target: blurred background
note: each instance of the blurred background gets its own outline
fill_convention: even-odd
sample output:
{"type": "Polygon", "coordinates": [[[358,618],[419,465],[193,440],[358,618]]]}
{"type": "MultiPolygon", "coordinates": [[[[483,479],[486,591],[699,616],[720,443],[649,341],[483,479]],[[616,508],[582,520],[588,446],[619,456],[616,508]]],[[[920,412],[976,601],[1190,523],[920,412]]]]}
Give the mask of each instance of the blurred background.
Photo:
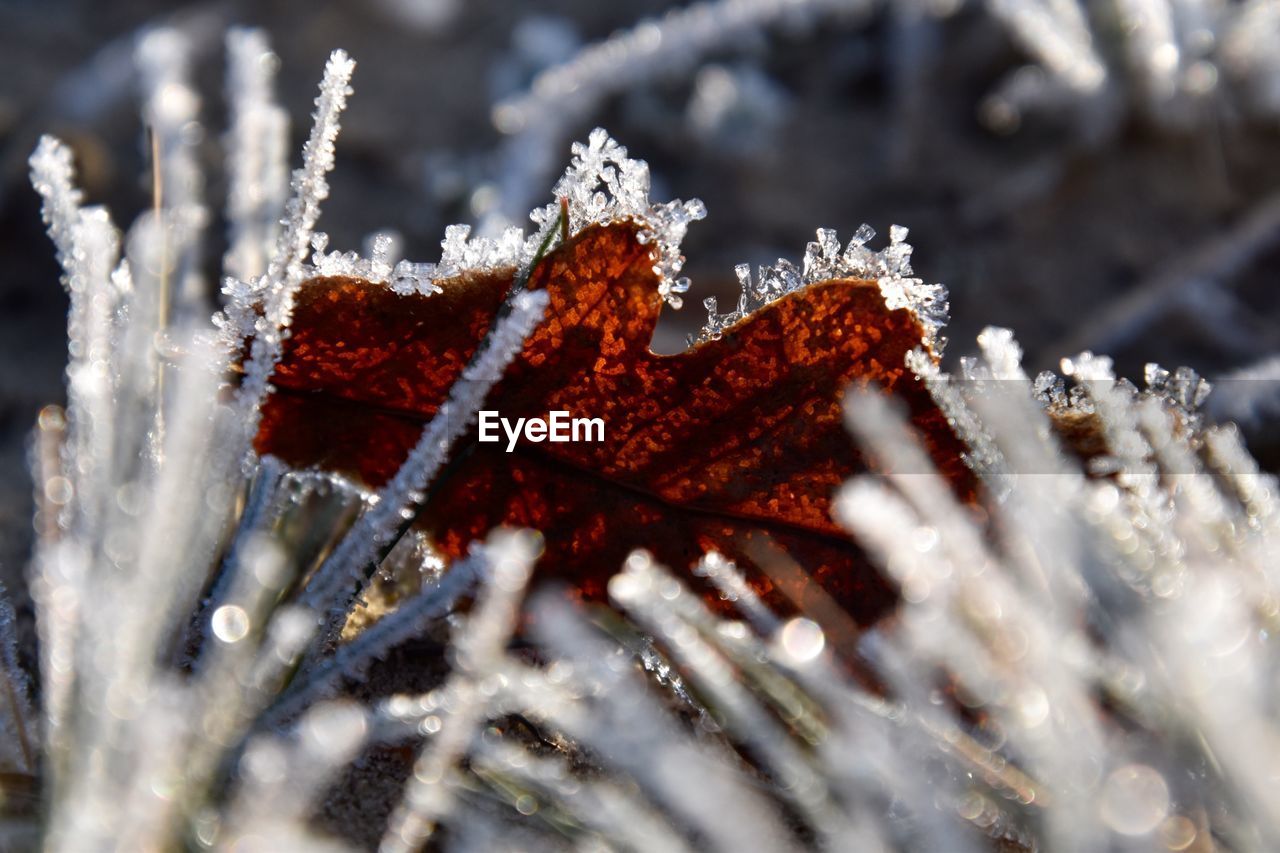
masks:
{"type": "MultiPolygon", "coordinates": [[[[333,248],[358,249],[374,230],[395,229],[409,259],[435,260],[445,225],[464,221],[490,231],[546,202],[573,142],[599,124],[651,165],[655,197],[702,197],[710,211],[684,244],[693,285],[682,312],[666,311],[654,348],[675,352],[704,319],[703,298],[737,299],[733,264],[799,260],[816,227],[836,228],[845,239],[864,221],[885,236],[891,223],[910,227],[918,275],[951,288],[950,364],[973,349],[973,337],[988,323],[1013,328],[1036,370],[1085,348],[1113,355],[1120,373],[1141,379],[1144,362],[1192,366],[1219,383],[1216,413],[1241,419],[1262,462],[1275,470],[1280,326],[1280,15],[1275,2],[1112,0],[1083,7],[1067,0],[803,0],[705,3],[451,0],[163,3],[144,0],[0,1],[0,544],[0,577],[15,586],[29,549],[30,503],[24,443],[40,405],[61,400],[66,304],[25,164],[40,132],[56,132],[74,147],[88,200],[108,204],[121,225],[150,205],[149,167],[133,57],[140,34],[159,25],[175,27],[189,39],[203,127],[191,127],[207,169],[206,202],[215,213],[224,203],[220,141],[225,122],[223,39],[229,25],[263,26],[280,58],[278,93],[293,119],[293,149],[300,149],[325,56],[342,46],[359,62],[323,221],[333,248]]],[[[206,248],[208,281],[215,282],[224,243],[216,216],[206,248]]]]}

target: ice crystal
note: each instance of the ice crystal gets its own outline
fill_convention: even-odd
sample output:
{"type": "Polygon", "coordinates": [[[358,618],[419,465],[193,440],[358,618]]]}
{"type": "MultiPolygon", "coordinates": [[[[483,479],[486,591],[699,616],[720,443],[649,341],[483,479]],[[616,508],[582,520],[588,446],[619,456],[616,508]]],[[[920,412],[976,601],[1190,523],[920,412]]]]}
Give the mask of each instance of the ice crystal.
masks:
{"type": "MultiPolygon", "coordinates": [[[[627,149],[615,141],[600,127],[589,134],[588,142],[573,144],[571,165],[553,189],[556,197],[568,200],[569,232],[575,233],[592,224],[633,219],[641,227],[640,239],[654,247],[656,258],[654,270],[659,277],[659,293],[672,308],[682,307],[681,294],[688,291],[689,281],[678,276],[684,261],[679,248],[690,223],[706,217],[706,207],[698,200],[655,203],[650,200],[650,179],[648,163],[627,157],[627,149]]],[[[532,219],[544,229],[557,220],[560,212],[557,203],[552,203],[532,214],[532,219]]]]}
{"type": "MultiPolygon", "coordinates": [[[[571,163],[552,191],[557,200],[529,214],[536,228],[528,236],[520,227],[507,227],[496,237],[473,235],[470,224],[448,225],[441,243],[441,258],[436,264],[401,260],[391,267],[374,252],[367,258],[355,252],[328,252],[328,237],[320,232],[311,236],[312,257],[305,271],[319,275],[354,276],[377,282],[386,282],[397,293],[429,295],[440,291],[442,282],[466,272],[512,272],[528,266],[560,226],[563,204],[568,216],[563,229],[571,236],[592,225],[629,220],[641,227],[640,240],[653,246],[660,293],[669,305],[680,307],[680,295],[689,289],[689,280],[678,276],[684,261],[679,249],[689,224],[705,216],[705,207],[698,201],[651,202],[648,164],[627,156],[627,150],[599,128],[591,132],[588,142],[573,144],[571,163]]],[[[233,301],[241,300],[248,289],[232,282],[226,292],[233,301]]]]}
{"type": "Polygon", "coordinates": [[[400,261],[391,269],[374,255],[368,259],[355,252],[326,252],[329,238],[322,233],[312,235],[312,262],[307,271],[320,275],[356,276],[377,282],[388,282],[395,292],[429,294],[439,292],[441,282],[466,272],[513,271],[527,266],[558,228],[564,203],[567,214],[566,233],[574,235],[591,225],[630,220],[640,226],[640,240],[654,247],[659,293],[670,306],[678,308],[691,283],[679,275],[684,260],[679,248],[690,223],[705,217],[705,208],[699,200],[658,202],[651,201],[648,163],[628,157],[626,149],[599,127],[592,131],[587,142],[573,144],[571,163],[552,191],[557,200],[529,214],[536,227],[528,236],[520,227],[507,227],[497,237],[473,236],[470,225],[459,224],[446,227],[438,264],[400,261]]]}
{"type": "Polygon", "coordinates": [[[400,259],[391,272],[390,285],[394,292],[404,295],[430,295],[441,291],[440,285],[436,284],[437,265],[400,259]]]}
{"type": "Polygon", "coordinates": [[[865,245],[875,237],[875,231],[865,224],[857,230],[843,250],[834,229],[817,229],[817,240],[808,244],[801,271],[784,258],[771,266],[760,266],[754,279],[747,264],[739,265],[734,269],[742,291],[734,310],[721,314],[714,296],[704,300],[709,318],[700,333],[690,339],[690,343],[717,339],[728,329],[764,305],[815,282],[837,279],[864,279],[876,281],[889,309],[905,308],[913,313],[924,328],[922,344],[939,355],[946,341],[939,335],[948,318],[948,305],[945,286],[926,283],[914,277],[910,262],[912,247],[906,243],[907,229],[900,226],[890,228],[890,245],[879,251],[872,251],[865,245]]]}
{"type": "MultiPolygon", "coordinates": [[[[447,227],[442,245],[442,254],[437,275],[442,278],[455,276],[465,270],[475,269],[489,271],[515,268],[531,261],[540,241],[537,235],[526,239],[522,229],[514,227],[506,229],[498,238],[471,237],[471,227],[467,225],[452,225],[447,227]]],[[[548,229],[557,219],[553,215],[550,220],[539,223],[548,229]]]]}

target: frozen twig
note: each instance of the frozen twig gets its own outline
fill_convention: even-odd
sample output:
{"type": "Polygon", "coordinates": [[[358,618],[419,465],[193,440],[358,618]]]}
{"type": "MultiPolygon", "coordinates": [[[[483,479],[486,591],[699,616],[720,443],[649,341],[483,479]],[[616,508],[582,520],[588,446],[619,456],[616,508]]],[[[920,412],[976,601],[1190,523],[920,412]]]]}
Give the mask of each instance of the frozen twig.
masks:
{"type": "Polygon", "coordinates": [[[480,553],[461,560],[447,569],[439,580],[413,597],[403,602],[353,639],[340,646],[312,671],[307,673],[289,687],[262,722],[264,726],[278,725],[280,721],[291,719],[302,709],[338,689],[342,680],[361,676],[370,664],[407,639],[421,635],[428,625],[452,612],[459,598],[470,589],[477,573],[483,575],[484,554],[480,553]]]}

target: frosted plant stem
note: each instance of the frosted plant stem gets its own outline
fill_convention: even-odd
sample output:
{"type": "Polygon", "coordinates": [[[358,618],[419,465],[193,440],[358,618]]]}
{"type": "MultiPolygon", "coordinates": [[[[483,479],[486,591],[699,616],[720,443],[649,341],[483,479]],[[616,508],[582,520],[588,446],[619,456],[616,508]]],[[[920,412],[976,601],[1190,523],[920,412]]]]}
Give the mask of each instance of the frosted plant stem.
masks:
{"type": "Polygon", "coordinates": [[[942,371],[929,354],[918,348],[907,354],[906,364],[924,384],[934,402],[946,416],[951,427],[965,443],[967,449],[964,453],[965,462],[991,485],[998,487],[993,481],[1004,468],[1003,460],[980,421],[966,404],[963,395],[950,375],[942,371]]]}
{"type": "Polygon", "coordinates": [[[1210,413],[1217,421],[1231,421],[1246,429],[1258,429],[1269,425],[1273,428],[1280,419],[1280,354],[1273,353],[1218,378],[1215,384],[1215,392],[1208,402],[1210,413]]]}
{"type": "Polygon", "coordinates": [[[694,574],[709,579],[724,599],[733,602],[736,608],[744,614],[758,633],[763,636],[772,636],[780,626],[780,620],[764,603],[734,563],[715,551],[706,553],[694,569],[694,574]]]}
{"type": "Polygon", "coordinates": [[[624,572],[609,582],[610,597],[635,617],[641,626],[664,643],[676,660],[694,675],[725,726],[773,769],[783,795],[826,837],[845,834],[839,812],[826,787],[805,758],[734,675],[726,660],[704,639],[690,628],[711,624],[712,618],[684,587],[666,569],[655,564],[646,552],[633,552],[626,560],[624,572]]]}
{"type": "Polygon", "coordinates": [[[40,525],[29,572],[28,582],[35,608],[42,680],[41,713],[44,750],[47,756],[44,771],[50,782],[50,789],[56,791],[64,768],[67,716],[74,683],[73,657],[75,636],[78,628],[79,595],[76,582],[84,566],[73,558],[76,552],[71,542],[64,538],[62,518],[70,482],[65,475],[62,449],[66,434],[66,424],[62,409],[50,406],[42,410],[38,419],[33,450],[32,469],[40,525]]]}
{"type": "Polygon", "coordinates": [[[922,0],[898,0],[887,4],[890,28],[887,40],[889,46],[889,76],[892,88],[893,113],[891,126],[888,131],[892,140],[890,167],[895,174],[907,179],[917,166],[921,147],[930,130],[930,76],[935,73],[942,40],[941,25],[936,15],[931,15],[922,0]]]}
{"type": "Polygon", "coordinates": [[[1107,68],[1094,48],[1083,6],[1069,0],[987,0],[986,5],[989,11],[1004,22],[1018,42],[1037,58],[1041,65],[1066,87],[1086,97],[1094,95],[1107,81],[1107,68]]]}
{"type": "MultiPolygon", "coordinates": [[[[206,615],[213,613],[227,595],[242,569],[243,548],[255,537],[271,529],[284,509],[280,488],[288,469],[279,459],[268,455],[259,459],[257,478],[250,488],[248,498],[240,516],[234,538],[228,548],[206,601],[206,615]]],[[[203,633],[207,642],[211,634],[211,625],[205,624],[203,633]]]]}
{"type": "Polygon", "coordinates": [[[40,140],[30,160],[32,185],[41,196],[43,202],[42,215],[64,271],[64,286],[70,287],[70,278],[76,272],[68,267],[75,263],[76,248],[76,230],[80,217],[81,192],[74,184],[74,170],[70,151],[59,139],[45,134],[40,140]]]}
{"type": "MultiPolygon", "coordinates": [[[[142,497],[134,524],[146,524],[147,535],[137,540],[136,550],[128,554],[128,572],[109,562],[87,578],[79,605],[81,617],[76,639],[76,712],[72,718],[67,791],[56,791],[55,807],[61,816],[53,848],[73,849],[97,839],[118,837],[122,826],[136,819],[108,807],[115,781],[150,785],[133,752],[136,745],[169,726],[150,727],[150,712],[165,713],[168,678],[161,668],[167,645],[195,601],[224,519],[212,499],[227,470],[236,471],[232,458],[225,456],[231,433],[225,420],[219,424],[215,389],[220,375],[210,369],[213,354],[196,346],[176,374],[175,421],[164,446],[168,463],[139,485],[142,497]]],[[[172,754],[176,748],[169,740],[157,745],[160,754],[172,754]]],[[[164,764],[154,764],[146,772],[164,773],[164,764]]],[[[107,555],[122,562],[125,555],[117,550],[107,555]]],[[[178,720],[189,717],[180,709],[174,711],[178,720]]],[[[171,737],[180,741],[186,735],[176,731],[171,737]]],[[[131,532],[122,522],[121,533],[131,532]]]]}
{"type": "MultiPolygon", "coordinates": [[[[148,701],[136,721],[136,728],[129,735],[134,750],[127,774],[112,775],[108,783],[112,790],[98,802],[98,809],[110,809],[115,820],[97,841],[97,849],[137,850],[156,849],[175,845],[181,830],[179,822],[181,794],[188,790],[190,783],[185,777],[188,740],[192,734],[188,723],[196,713],[191,694],[174,681],[163,679],[150,686],[148,701]],[[171,796],[157,797],[157,790],[167,790],[171,796]]],[[[67,834],[63,849],[75,853],[86,843],[84,835],[67,834]]]]}
{"type": "Polygon", "coordinates": [[[551,797],[564,803],[572,817],[628,849],[657,853],[691,853],[692,848],[672,830],[659,813],[621,787],[606,780],[584,780],[565,762],[553,757],[541,757],[512,744],[481,739],[472,755],[472,764],[487,776],[510,779],[548,793],[551,797]]]}
{"type": "Polygon", "coordinates": [[[111,470],[112,384],[108,369],[111,359],[111,324],[114,301],[111,277],[118,255],[119,237],[105,209],[80,207],[81,193],[74,187],[71,153],[59,140],[44,135],[30,159],[32,184],[43,199],[42,212],[64,270],[63,282],[71,301],[68,319],[68,434],[65,452],[78,463],[66,469],[76,499],[68,521],[85,540],[96,542],[110,496],[100,492],[107,479],[96,474],[111,470]]]}
{"type": "Polygon", "coordinates": [[[1108,304],[1099,307],[1090,314],[1091,321],[1070,335],[1046,345],[1041,351],[1050,354],[1073,353],[1088,349],[1096,351],[1114,351],[1140,336],[1151,324],[1164,316],[1179,295],[1196,282],[1203,282],[1206,286],[1229,289],[1239,272],[1280,242],[1280,195],[1272,195],[1262,201],[1241,221],[1225,233],[1216,236],[1180,257],[1174,258],[1152,277],[1135,284],[1108,304]]]}
{"type": "Polygon", "coordinates": [[[471,586],[477,573],[483,574],[483,554],[463,559],[450,566],[435,584],[407,600],[350,641],[338,647],[335,652],[289,686],[261,722],[262,727],[278,726],[284,721],[294,718],[300,711],[338,688],[342,679],[361,676],[369,665],[400,643],[412,637],[421,635],[428,624],[452,612],[458,600],[471,586]]]}
{"type": "Polygon", "coordinates": [[[559,729],[630,779],[706,841],[707,849],[722,851],[751,850],[789,851],[795,848],[770,801],[718,746],[718,742],[695,739],[680,729],[614,645],[604,642],[572,605],[560,598],[544,595],[535,600],[530,621],[537,641],[551,656],[572,666],[573,679],[579,686],[579,697],[552,684],[511,671],[502,682],[504,695],[529,718],[559,729]]]}
{"type": "Polygon", "coordinates": [[[527,91],[494,106],[493,121],[500,131],[513,135],[501,147],[499,181],[501,208],[480,224],[480,233],[489,234],[524,215],[555,168],[568,128],[578,123],[605,98],[649,81],[689,72],[708,53],[739,41],[782,18],[815,17],[841,12],[850,15],[871,10],[877,0],[706,0],[673,10],[660,20],[645,22],[584,48],[568,61],[538,74],[527,91]]]}
{"type": "Polygon", "coordinates": [[[143,117],[151,134],[154,163],[154,210],[159,240],[155,269],[159,269],[161,305],[160,326],[166,325],[170,309],[178,323],[189,323],[203,318],[208,313],[208,298],[200,271],[201,242],[209,214],[202,202],[204,179],[197,161],[200,99],[190,84],[191,43],[179,28],[162,27],[145,32],[138,41],[134,60],[142,79],[143,117]]]}
{"type": "Polygon", "coordinates": [[[206,795],[222,757],[242,739],[252,723],[279,688],[279,678],[264,675],[263,662],[270,662],[274,632],[270,617],[282,591],[291,579],[292,572],[278,546],[264,534],[259,534],[246,543],[242,553],[243,562],[225,602],[211,613],[211,636],[199,656],[194,692],[199,699],[200,737],[192,744],[183,769],[183,780],[191,793],[185,806],[190,811],[206,795]]]}
{"type": "Polygon", "coordinates": [[[244,379],[235,396],[242,418],[245,447],[256,432],[261,413],[260,407],[270,389],[270,377],[281,356],[283,341],[288,334],[297,290],[304,277],[304,264],[320,212],[320,205],[330,192],[326,175],[334,168],[336,138],[340,129],[339,119],[351,90],[349,84],[355,65],[343,50],[332,52],[327,63],[317,99],[312,130],[303,150],[303,166],[292,174],[291,186],[294,194],[286,206],[284,225],[263,279],[262,316],[256,321],[249,356],[244,365],[244,379]]]}
{"type": "Polygon", "coordinates": [[[241,281],[253,281],[266,272],[269,254],[279,235],[279,224],[284,212],[289,183],[286,149],[289,125],[287,112],[276,104],[273,92],[277,57],[270,51],[264,31],[236,27],[228,32],[226,41],[229,59],[227,89],[232,125],[227,137],[227,171],[229,182],[227,210],[229,248],[224,258],[225,275],[241,281]]]}
{"type": "Polygon", "coordinates": [[[938,474],[933,473],[901,421],[881,398],[867,395],[848,405],[849,419],[902,498],[881,486],[858,480],[844,490],[838,503],[840,517],[898,578],[912,607],[905,615],[894,644],[885,646],[882,668],[911,705],[922,710],[939,725],[946,723],[921,690],[911,661],[935,660],[974,696],[1010,698],[986,704],[1007,735],[1011,748],[1027,760],[1040,778],[1058,781],[1055,808],[1048,816],[1047,836],[1064,845],[1071,837],[1090,847],[1097,846],[1096,828],[1083,821],[1090,807],[1087,779],[1097,770],[1085,756],[1106,750],[1104,734],[1088,710],[1093,703],[1088,683],[1077,667],[1069,665],[1058,647],[1078,619],[1073,612],[1057,625],[1052,609],[1029,597],[995,553],[985,546],[978,530],[958,506],[938,474]],[[1018,669],[1010,674],[1005,665],[1012,636],[1021,644],[1018,669]],[[1045,721],[1036,716],[1047,704],[1064,709],[1061,720],[1045,721]],[[1064,742],[1074,743],[1076,750],[1060,749],[1064,742]]]}
{"type": "MultiPolygon", "coordinates": [[[[81,208],[81,193],[74,186],[71,152],[55,138],[45,135],[30,158],[32,184],[43,199],[42,212],[64,270],[63,282],[69,295],[66,436],[59,442],[57,474],[42,481],[45,497],[58,504],[56,515],[57,540],[37,546],[33,595],[45,620],[41,631],[49,646],[45,662],[51,679],[44,700],[55,800],[66,793],[58,782],[78,757],[59,748],[70,741],[71,713],[84,682],[94,675],[83,641],[87,602],[101,596],[106,565],[99,565],[107,516],[115,505],[112,431],[114,424],[112,357],[112,324],[116,302],[112,272],[118,256],[119,237],[106,212],[100,208],[81,208]]],[[[40,465],[48,472],[47,458],[40,465]]],[[[53,428],[42,433],[52,437],[53,428]]]]}
{"type": "Polygon", "coordinates": [[[131,573],[119,579],[116,592],[122,606],[138,616],[119,626],[107,621],[102,628],[113,637],[112,663],[122,671],[117,678],[146,680],[155,664],[156,651],[186,625],[184,618],[196,604],[223,531],[224,517],[206,495],[214,488],[225,489],[228,471],[234,472],[234,458],[227,453],[236,427],[229,410],[218,403],[216,390],[221,378],[213,349],[193,344],[176,377],[174,414],[164,445],[165,463],[148,483],[150,504],[147,509],[151,525],[137,553],[131,573]]]}
{"type": "Polygon", "coordinates": [[[401,802],[396,806],[379,847],[380,853],[411,853],[421,848],[431,836],[438,821],[450,813],[452,796],[448,777],[467,750],[485,715],[486,700],[478,681],[497,669],[517,622],[521,598],[541,547],[536,535],[530,532],[495,530],[481,550],[490,569],[475,607],[455,641],[457,669],[448,686],[457,697],[439,734],[419,756],[401,802]]]}
{"type": "Polygon", "coordinates": [[[1258,529],[1273,536],[1280,534],[1280,490],[1275,477],[1264,473],[1245,447],[1239,431],[1233,425],[1207,430],[1205,440],[1208,459],[1225,478],[1239,500],[1244,504],[1249,518],[1258,529]]]}
{"type": "Polygon", "coordinates": [[[33,773],[37,765],[35,750],[36,717],[31,706],[29,681],[18,660],[18,644],[16,616],[6,589],[0,583],[0,679],[3,683],[0,693],[0,734],[4,735],[0,747],[0,759],[4,769],[25,773],[33,773]]]}
{"type": "Polygon", "coordinates": [[[371,506],[359,517],[317,571],[299,599],[302,604],[322,614],[345,613],[350,598],[349,589],[399,533],[423,498],[423,492],[448,460],[454,443],[466,432],[492,387],[498,382],[540,320],[549,300],[545,291],[520,292],[511,303],[511,312],[496,323],[479,352],[474,356],[394,477],[380,489],[371,506]]]}
{"type": "Polygon", "coordinates": [[[927,517],[938,527],[938,532],[955,554],[961,564],[976,572],[989,561],[988,551],[968,520],[956,506],[948,486],[919,445],[906,430],[903,420],[880,395],[866,393],[850,397],[846,405],[847,422],[851,429],[877,457],[884,468],[886,479],[902,492],[919,513],[927,517]]]}
{"type": "Polygon", "coordinates": [[[364,745],[368,732],[367,713],[357,703],[343,700],[323,703],[312,708],[287,735],[266,734],[252,738],[238,768],[239,783],[227,812],[229,820],[218,836],[219,849],[339,851],[351,849],[314,836],[307,827],[313,818],[314,802],[364,745]],[[280,785],[281,778],[290,780],[290,784],[280,785]]]}

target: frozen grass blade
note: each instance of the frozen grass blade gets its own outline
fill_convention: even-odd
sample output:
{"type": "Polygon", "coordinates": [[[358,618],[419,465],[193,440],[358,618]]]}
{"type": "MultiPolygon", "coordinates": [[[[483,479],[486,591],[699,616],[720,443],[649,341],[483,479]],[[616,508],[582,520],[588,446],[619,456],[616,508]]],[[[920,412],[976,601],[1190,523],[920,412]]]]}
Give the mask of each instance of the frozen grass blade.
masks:
{"type": "Polygon", "coordinates": [[[142,81],[143,117],[151,136],[151,152],[153,159],[153,226],[156,230],[153,264],[139,269],[155,270],[159,280],[157,290],[160,297],[159,327],[165,326],[171,309],[178,323],[203,322],[210,306],[200,269],[202,240],[209,214],[203,203],[204,178],[197,159],[200,126],[198,122],[200,99],[190,83],[191,44],[179,29],[164,27],[145,32],[139,39],[134,59],[142,81]]]}
{"type": "Polygon", "coordinates": [[[477,574],[483,575],[484,557],[482,552],[450,566],[434,585],[408,600],[364,630],[354,639],[340,646],[312,670],[292,684],[264,718],[263,726],[272,726],[293,718],[302,709],[338,690],[340,679],[361,677],[370,664],[404,641],[420,635],[430,623],[441,619],[453,611],[460,597],[469,590],[477,574]]]}
{"type": "Polygon", "coordinates": [[[345,591],[358,581],[400,534],[423,497],[423,492],[449,457],[454,442],[468,429],[492,386],[497,383],[540,320],[548,302],[545,291],[518,293],[511,303],[511,312],[497,323],[480,350],[470,362],[394,477],[381,489],[369,509],[362,514],[319,569],[300,598],[302,604],[322,612],[345,614],[350,597],[345,591]]]}
{"type": "Polygon", "coordinates": [[[273,92],[277,58],[270,50],[264,32],[251,29],[232,29],[227,36],[229,63],[227,89],[232,123],[227,140],[229,249],[224,259],[224,271],[229,278],[244,282],[255,281],[266,272],[272,248],[276,242],[286,203],[289,181],[286,146],[289,126],[287,113],[276,104],[273,92]]]}
{"type": "Polygon", "coordinates": [[[496,669],[517,619],[520,602],[538,552],[537,536],[527,531],[495,531],[481,550],[488,567],[483,591],[463,631],[455,640],[457,670],[447,689],[455,698],[439,734],[418,758],[401,803],[397,806],[378,849],[383,853],[418,850],[431,836],[437,823],[450,813],[452,796],[448,779],[457,763],[467,751],[478,726],[483,723],[485,700],[479,680],[496,669]]]}
{"type": "Polygon", "coordinates": [[[3,734],[3,743],[0,747],[0,760],[5,771],[32,774],[36,769],[37,758],[36,749],[37,718],[31,704],[29,679],[19,663],[16,616],[4,586],[0,583],[0,679],[4,691],[0,695],[0,730],[3,734]]]}
{"type": "Polygon", "coordinates": [[[304,265],[323,201],[330,194],[327,178],[335,163],[335,142],[340,128],[339,119],[351,90],[349,84],[356,63],[341,50],[332,53],[327,63],[317,99],[312,130],[303,150],[303,166],[293,173],[291,181],[293,196],[286,205],[284,224],[261,283],[247,292],[233,291],[225,328],[233,337],[227,344],[236,348],[252,329],[253,342],[244,367],[244,378],[237,392],[237,404],[243,419],[246,444],[255,432],[260,416],[260,405],[269,391],[270,376],[281,356],[284,337],[288,334],[297,289],[304,278],[304,265]],[[242,325],[261,300],[262,315],[248,329],[242,325]]]}

